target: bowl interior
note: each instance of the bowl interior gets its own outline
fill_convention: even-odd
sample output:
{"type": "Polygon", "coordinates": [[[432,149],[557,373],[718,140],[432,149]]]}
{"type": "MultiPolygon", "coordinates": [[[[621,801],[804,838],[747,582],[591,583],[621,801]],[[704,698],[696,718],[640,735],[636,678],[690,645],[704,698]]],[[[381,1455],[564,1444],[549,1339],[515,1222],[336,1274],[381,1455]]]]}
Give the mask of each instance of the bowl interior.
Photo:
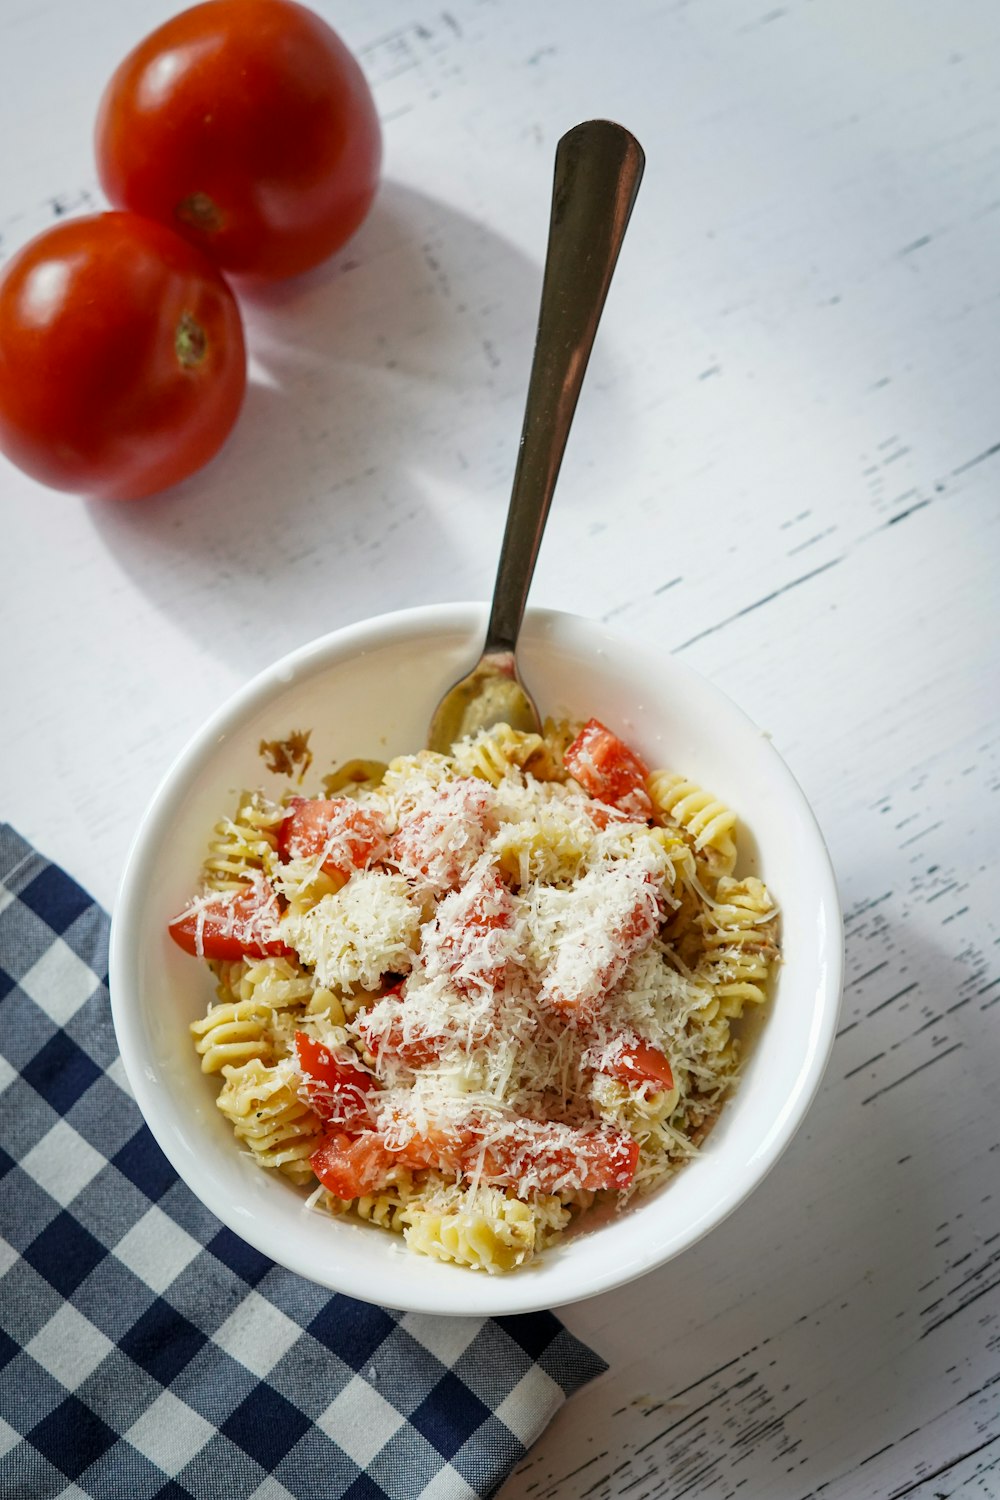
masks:
{"type": "Polygon", "coordinates": [[[262,1172],[240,1151],[214,1102],[219,1082],[201,1075],[186,1029],[212,997],[211,975],[168,940],[165,925],[193,893],[210,828],[249,786],[279,793],[288,782],[265,770],[259,743],[309,729],[314,761],[301,789],[313,794],[332,765],[355,756],[383,759],[422,747],[431,710],[442,692],[475,660],[486,622],[482,607],[456,605],[386,616],[315,642],[270,668],[228,703],[182,753],[153,800],[130,853],[113,922],[111,965],[112,1004],[122,1055],[136,1098],[158,1142],[187,1184],[228,1226],[274,1260],[333,1289],[396,1308],[447,1313],[507,1313],[562,1304],[627,1281],[691,1244],[741,1202],[786,1145],[815,1092],[832,1041],[840,989],[841,932],[835,885],[818,828],[797,785],[765,737],[728,699],[664,653],[617,637],[593,622],[550,612],[528,612],[519,653],[524,679],[546,713],[603,719],[654,764],[679,770],[730,803],[739,813],[744,854],[739,873],[760,873],[781,906],[783,961],[772,1002],[738,1087],[697,1159],[654,1194],[594,1229],[571,1237],[521,1272],[490,1278],[411,1254],[390,1234],[308,1212],[302,1194],[277,1174],[262,1172]]]}

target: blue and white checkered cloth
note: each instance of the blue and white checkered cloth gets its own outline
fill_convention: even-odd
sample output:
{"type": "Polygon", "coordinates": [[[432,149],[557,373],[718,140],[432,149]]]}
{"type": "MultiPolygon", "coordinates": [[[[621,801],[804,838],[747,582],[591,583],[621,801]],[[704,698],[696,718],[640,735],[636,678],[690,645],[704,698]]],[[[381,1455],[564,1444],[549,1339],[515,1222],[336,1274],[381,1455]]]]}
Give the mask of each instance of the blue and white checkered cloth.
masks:
{"type": "Polygon", "coordinates": [[[549,1313],[489,1320],[436,1318],[394,1312],[335,1295],[278,1267],[225,1229],[178,1179],[140,1119],[118,1056],[107,997],[107,916],[70,878],[0,824],[0,1493],[8,1500],[336,1500],[446,1500],[489,1495],[502,1483],[569,1394],[606,1367],[549,1313]]]}

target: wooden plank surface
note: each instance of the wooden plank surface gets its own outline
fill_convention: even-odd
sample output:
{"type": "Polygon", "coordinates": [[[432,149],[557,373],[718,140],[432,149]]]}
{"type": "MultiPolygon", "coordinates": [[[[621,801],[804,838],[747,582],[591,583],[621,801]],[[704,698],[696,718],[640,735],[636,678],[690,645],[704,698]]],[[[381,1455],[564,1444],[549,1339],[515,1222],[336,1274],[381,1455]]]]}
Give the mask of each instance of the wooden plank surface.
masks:
{"type": "MultiPolygon", "coordinates": [[[[372,78],[386,133],[386,182],[370,221],[329,268],[258,300],[248,312],[253,377],[244,418],[220,459],[174,493],[126,508],[47,494],[5,464],[0,470],[6,634],[0,813],[110,904],[128,840],[156,780],[205,713],[256,669],[308,637],[382,609],[487,594],[503,523],[536,314],[554,142],[590,114],[621,118],[645,144],[649,166],[587,381],[533,591],[535,602],[590,614],[681,654],[768,729],[811,799],[831,845],[847,917],[848,982],[838,1043],[820,1096],[790,1151],[751,1200],[697,1248],[637,1284],[566,1311],[568,1324],[606,1355],[611,1371],[571,1403],[504,1489],[502,1500],[665,1497],[870,1500],[1000,1495],[1000,996],[996,878],[1000,674],[997,670],[1000,441],[1000,10],[989,0],[632,0],[627,4],[386,0],[321,2],[372,78]]],[[[59,216],[100,204],[88,136],[101,84],[117,60],[170,4],[9,0],[0,10],[0,258],[59,216]]]]}

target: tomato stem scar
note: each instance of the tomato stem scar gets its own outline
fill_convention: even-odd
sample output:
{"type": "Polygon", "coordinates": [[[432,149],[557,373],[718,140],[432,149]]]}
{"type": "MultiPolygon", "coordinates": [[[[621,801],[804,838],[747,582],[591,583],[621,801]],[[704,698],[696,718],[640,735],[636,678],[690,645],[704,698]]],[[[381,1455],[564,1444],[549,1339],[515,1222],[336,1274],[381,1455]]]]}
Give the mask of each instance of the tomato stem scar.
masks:
{"type": "Polygon", "coordinates": [[[222,216],[215,202],[205,193],[195,192],[178,203],[175,212],[176,217],[183,223],[205,233],[214,233],[222,227],[222,216]]]}
{"type": "Polygon", "coordinates": [[[207,353],[208,341],[204,330],[190,313],[183,312],[178,322],[175,335],[175,350],[179,363],[185,368],[195,368],[203,362],[207,353]]]}

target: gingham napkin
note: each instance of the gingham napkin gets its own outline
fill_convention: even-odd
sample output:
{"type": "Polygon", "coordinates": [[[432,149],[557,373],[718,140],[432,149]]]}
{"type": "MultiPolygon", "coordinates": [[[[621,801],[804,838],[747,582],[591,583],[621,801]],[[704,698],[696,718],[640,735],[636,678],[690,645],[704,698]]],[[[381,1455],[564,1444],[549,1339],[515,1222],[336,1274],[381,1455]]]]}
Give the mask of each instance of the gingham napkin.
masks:
{"type": "Polygon", "coordinates": [[[106,986],[108,918],[83,890],[0,824],[0,1493],[8,1500],[91,1497],[95,1500],[384,1500],[446,1500],[489,1495],[501,1484],[568,1395],[606,1367],[549,1313],[488,1320],[406,1315],[334,1295],[281,1269],[235,1237],[181,1184],[140,1119],[117,1055],[106,986]]]}

